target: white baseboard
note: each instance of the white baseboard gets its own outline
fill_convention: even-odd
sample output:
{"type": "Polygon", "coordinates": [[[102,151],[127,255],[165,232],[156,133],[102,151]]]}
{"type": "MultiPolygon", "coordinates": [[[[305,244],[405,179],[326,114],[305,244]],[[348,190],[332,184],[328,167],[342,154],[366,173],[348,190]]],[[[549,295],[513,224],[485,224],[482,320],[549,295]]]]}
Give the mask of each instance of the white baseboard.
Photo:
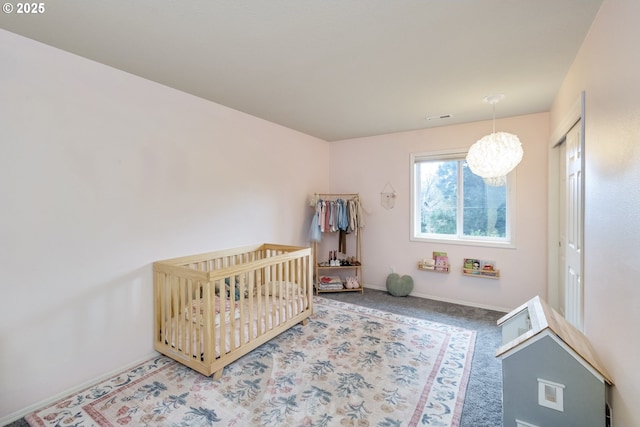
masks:
{"type": "MultiPolygon", "coordinates": [[[[507,313],[513,310],[507,308],[488,305],[471,302],[446,298],[425,294],[413,292],[409,295],[411,296],[428,299],[450,303],[478,308],[507,313]]],[[[366,288],[373,289],[383,291],[387,291],[386,287],[373,286],[369,285],[365,285],[365,290],[366,288]]]]}
{"type": "Polygon", "coordinates": [[[79,392],[120,373],[128,370],[152,358],[161,355],[155,351],[136,361],[116,369],[71,388],[38,402],[6,416],[0,419],[0,426],[3,426],[24,417],[30,413],[47,406],[65,397],[79,392]]]}

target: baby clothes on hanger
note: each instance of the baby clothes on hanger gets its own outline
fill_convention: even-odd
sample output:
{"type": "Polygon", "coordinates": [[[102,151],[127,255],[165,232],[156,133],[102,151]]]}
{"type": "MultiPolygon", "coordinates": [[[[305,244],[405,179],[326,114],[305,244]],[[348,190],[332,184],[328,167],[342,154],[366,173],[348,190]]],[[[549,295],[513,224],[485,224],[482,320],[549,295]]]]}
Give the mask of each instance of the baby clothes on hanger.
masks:
{"type": "Polygon", "coordinates": [[[358,195],[345,201],[342,197],[335,200],[327,200],[321,199],[319,194],[316,199],[315,210],[309,235],[312,241],[321,241],[321,234],[327,232],[333,232],[340,231],[340,251],[346,254],[346,234],[353,232],[357,234],[358,230],[364,226],[362,219],[362,208],[358,195]]]}

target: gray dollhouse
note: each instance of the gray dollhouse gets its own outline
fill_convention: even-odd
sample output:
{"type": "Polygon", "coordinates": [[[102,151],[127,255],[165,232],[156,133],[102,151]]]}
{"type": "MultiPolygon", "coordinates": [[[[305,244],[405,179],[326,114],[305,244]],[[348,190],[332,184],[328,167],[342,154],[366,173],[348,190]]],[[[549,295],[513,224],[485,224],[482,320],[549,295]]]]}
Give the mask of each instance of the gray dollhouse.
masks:
{"type": "Polygon", "coordinates": [[[606,408],[607,389],[613,383],[586,337],[539,297],[535,297],[498,320],[498,325],[501,329],[503,345],[498,349],[496,356],[502,358],[503,384],[503,427],[604,427],[610,424],[606,408]]]}

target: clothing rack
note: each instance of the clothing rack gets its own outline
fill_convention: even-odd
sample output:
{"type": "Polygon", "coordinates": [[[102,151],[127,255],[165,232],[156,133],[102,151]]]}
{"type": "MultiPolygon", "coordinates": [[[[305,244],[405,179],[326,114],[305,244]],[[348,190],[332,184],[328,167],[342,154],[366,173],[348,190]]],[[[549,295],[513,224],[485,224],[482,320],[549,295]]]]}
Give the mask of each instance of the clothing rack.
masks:
{"type": "Polygon", "coordinates": [[[314,195],[323,198],[321,197],[341,198],[339,197],[346,198],[350,198],[348,197],[355,198],[359,198],[359,193],[314,193],[314,195]]]}
{"type": "MultiPolygon", "coordinates": [[[[314,274],[314,285],[316,290],[316,294],[323,292],[358,291],[362,293],[364,289],[363,285],[361,241],[361,228],[363,223],[360,217],[353,233],[355,241],[355,264],[332,266],[327,266],[325,261],[322,264],[318,258],[318,240],[313,240],[314,274]],[[318,281],[321,274],[320,271],[327,271],[325,274],[336,273],[341,273],[343,280],[345,274],[350,275],[355,275],[359,287],[353,288],[349,288],[345,286],[341,289],[326,290],[324,291],[320,289],[318,281]]],[[[315,209],[317,204],[320,200],[329,200],[334,201],[338,199],[351,200],[356,200],[359,207],[361,208],[361,202],[359,197],[359,193],[314,193],[314,197],[310,205],[315,209]]],[[[362,216],[362,212],[358,212],[358,217],[362,216]]],[[[346,237],[341,230],[341,237],[346,237]]]]}

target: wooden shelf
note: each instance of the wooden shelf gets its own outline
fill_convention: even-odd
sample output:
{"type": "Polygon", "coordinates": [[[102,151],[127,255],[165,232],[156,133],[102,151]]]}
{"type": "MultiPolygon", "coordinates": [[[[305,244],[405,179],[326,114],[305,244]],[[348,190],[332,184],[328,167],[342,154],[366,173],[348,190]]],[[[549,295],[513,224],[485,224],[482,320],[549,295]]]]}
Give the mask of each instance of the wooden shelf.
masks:
{"type": "Polygon", "coordinates": [[[496,279],[500,278],[500,270],[478,270],[463,268],[463,275],[471,277],[481,278],[496,279]]]}
{"type": "Polygon", "coordinates": [[[320,269],[350,269],[361,268],[361,265],[357,265],[341,266],[330,266],[318,265],[317,268],[320,269]]]}
{"type": "Polygon", "coordinates": [[[418,263],[417,269],[421,271],[425,271],[439,273],[444,273],[448,274],[450,271],[450,264],[445,267],[438,267],[430,268],[424,267],[419,264],[418,263]],[[435,268],[440,268],[438,269],[435,268]]]}
{"type": "Polygon", "coordinates": [[[364,289],[362,286],[359,288],[347,288],[337,289],[323,290],[316,287],[316,294],[325,293],[346,292],[361,291],[359,292],[363,293],[364,289]]]}
{"type": "MultiPolygon", "coordinates": [[[[316,271],[325,270],[353,270],[356,277],[361,277],[361,273],[362,263],[356,265],[342,266],[325,266],[318,264],[316,266],[316,271]]],[[[316,294],[324,293],[337,292],[348,292],[359,291],[363,294],[364,288],[362,282],[359,288],[348,288],[344,287],[344,282],[342,289],[327,289],[323,290],[315,283],[314,287],[316,291],[316,294]]]]}

